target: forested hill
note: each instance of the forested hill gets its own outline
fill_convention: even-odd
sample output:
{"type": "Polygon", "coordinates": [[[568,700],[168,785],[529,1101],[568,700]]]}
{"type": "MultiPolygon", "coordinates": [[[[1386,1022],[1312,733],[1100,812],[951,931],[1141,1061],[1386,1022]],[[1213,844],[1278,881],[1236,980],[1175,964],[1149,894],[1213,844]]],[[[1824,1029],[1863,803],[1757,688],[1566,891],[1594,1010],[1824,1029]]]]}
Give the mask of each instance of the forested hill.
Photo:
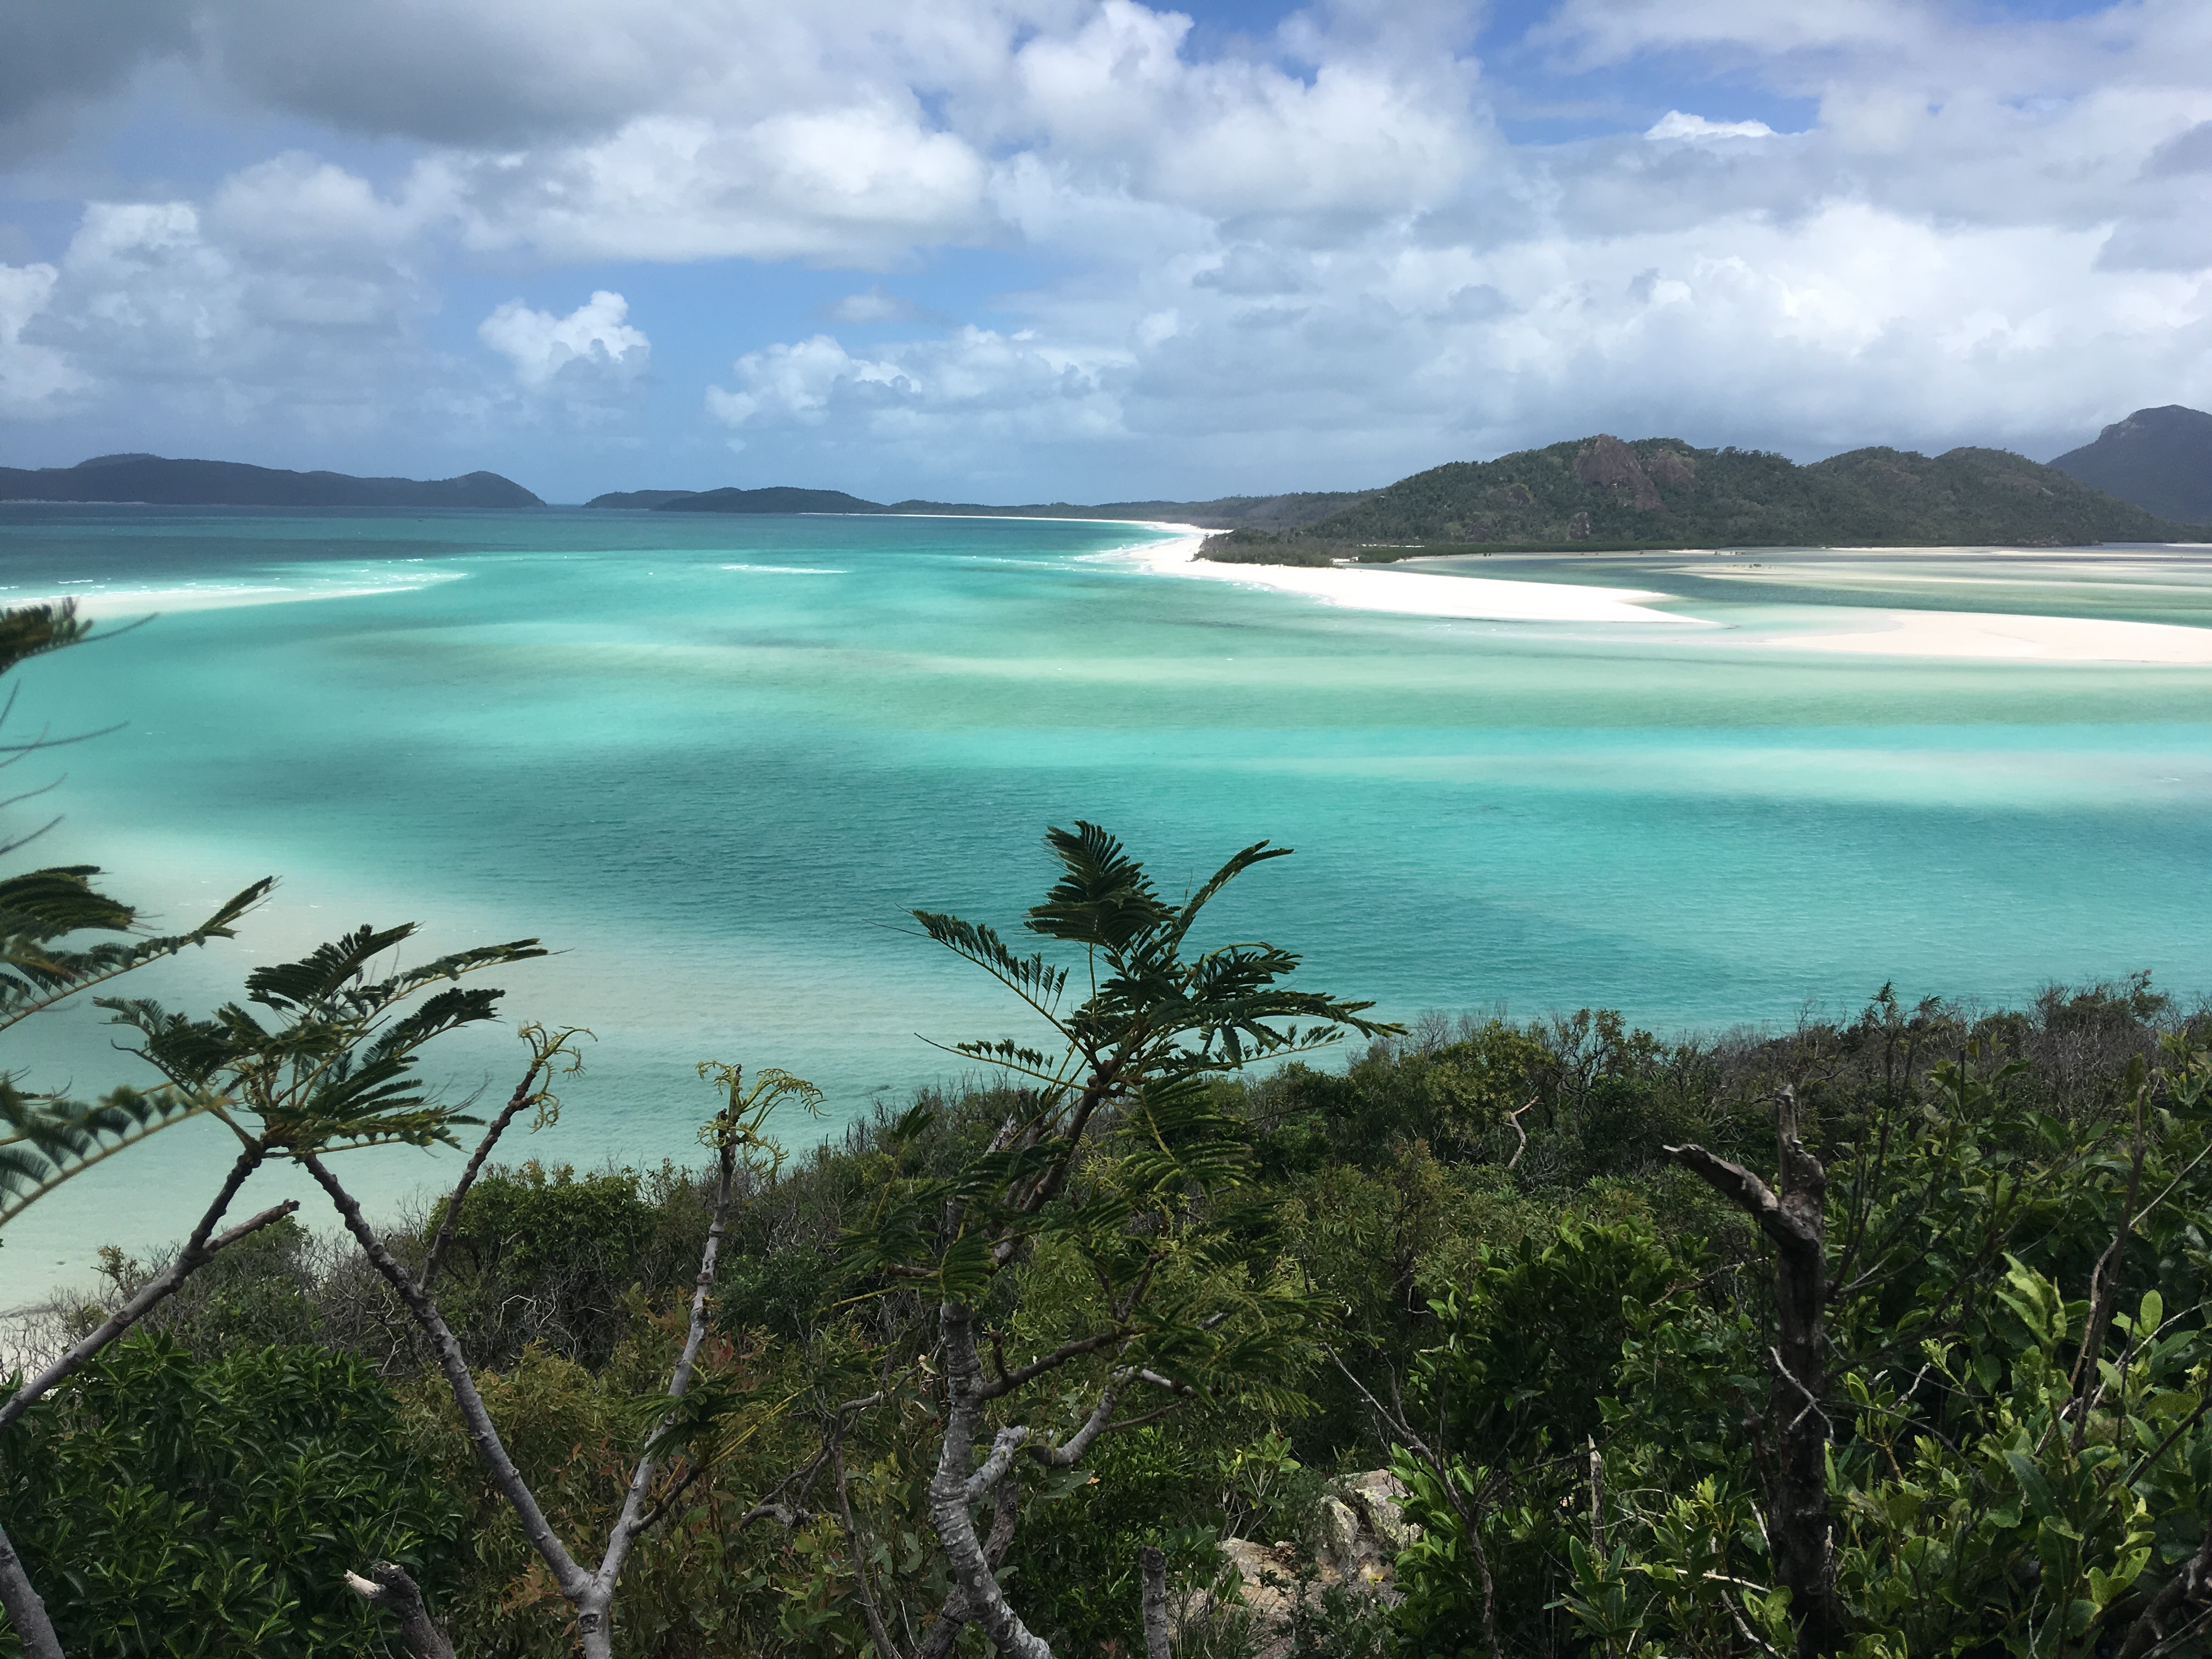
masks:
{"type": "MultiPolygon", "coordinates": [[[[1480,462],[1451,463],[1404,479],[1297,532],[1297,541],[1346,546],[1489,544],[1510,547],[1590,546],[2068,544],[2108,541],[2212,540],[2212,530],[2166,521],[2055,470],[2006,451],[1962,447],[1935,458],[1887,447],[1859,449],[1802,467],[1776,453],[1699,448],[1665,437],[1628,442],[1603,434],[1480,462]]],[[[1254,557],[1265,545],[1248,533],[1235,550],[1254,557]]]]}
{"type": "Polygon", "coordinates": [[[167,459],[145,453],[98,457],[73,466],[35,469],[0,468],[0,501],[301,507],[516,508],[544,506],[538,495],[500,475],[481,471],[440,480],[354,477],[331,471],[298,472],[222,461],[167,459]]]}

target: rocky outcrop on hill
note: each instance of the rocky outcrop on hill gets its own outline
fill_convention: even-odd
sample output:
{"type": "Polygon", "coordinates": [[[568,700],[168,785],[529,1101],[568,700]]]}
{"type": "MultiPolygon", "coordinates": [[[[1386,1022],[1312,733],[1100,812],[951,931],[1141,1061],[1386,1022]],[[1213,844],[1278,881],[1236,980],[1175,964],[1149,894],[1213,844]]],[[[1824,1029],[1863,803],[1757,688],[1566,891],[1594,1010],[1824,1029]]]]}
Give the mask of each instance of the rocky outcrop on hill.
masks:
{"type": "MultiPolygon", "coordinates": [[[[1308,1610],[1318,1609],[1327,1592],[1340,1587],[1389,1607],[1401,1599],[1395,1583],[1395,1557],[1419,1536],[1419,1529],[1403,1516],[1404,1487],[1389,1470],[1375,1470],[1340,1480],[1320,1498],[1314,1518],[1316,1541],[1310,1552],[1289,1540],[1267,1544],[1243,1539],[1224,1540],[1218,1547],[1226,1562],[1236,1569],[1237,1583],[1230,1610],[1249,1615],[1255,1626],[1256,1659],[1279,1659],[1291,1650],[1300,1599],[1308,1610]]],[[[1219,1614],[1225,1605],[1204,1595],[1191,1598],[1180,1612],[1186,1628],[1219,1614]]]]}
{"type": "Polygon", "coordinates": [[[2104,428],[2097,441],[2057,457],[2051,466],[2153,514],[2193,523],[2212,523],[2212,414],[2179,405],[2138,410],[2123,420],[2104,428]]]}

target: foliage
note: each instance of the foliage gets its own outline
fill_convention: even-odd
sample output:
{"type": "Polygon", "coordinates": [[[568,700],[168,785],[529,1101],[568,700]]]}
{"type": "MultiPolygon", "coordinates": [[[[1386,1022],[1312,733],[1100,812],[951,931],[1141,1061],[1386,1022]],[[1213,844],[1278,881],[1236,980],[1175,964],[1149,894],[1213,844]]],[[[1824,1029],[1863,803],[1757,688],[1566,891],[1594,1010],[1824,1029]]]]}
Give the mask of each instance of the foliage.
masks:
{"type": "Polygon", "coordinates": [[[441,1592],[453,1579],[460,1515],[407,1450],[394,1401],[361,1362],[315,1347],[264,1346],[199,1364],[169,1341],[140,1336],[113,1346],[0,1441],[0,1503],[70,1653],[85,1656],[226,1656],[246,1650],[278,1659],[337,1659],[386,1650],[370,1610],[343,1587],[343,1573],[368,1559],[398,1559],[441,1592]]]}
{"type": "MultiPolygon", "coordinates": [[[[233,936],[234,926],[273,885],[266,879],[246,888],[186,934],[148,936],[135,909],[96,889],[97,866],[77,865],[37,869],[0,878],[0,1030],[184,949],[233,936]],[[116,936],[89,945],[73,942],[88,933],[116,936]]],[[[23,1091],[13,1073],[0,1073],[0,1226],[76,1174],[210,1106],[205,1093],[120,1086],[92,1103],[23,1091]]],[[[0,611],[0,675],[34,657],[82,642],[90,630],[67,603],[0,611]]],[[[0,746],[3,767],[54,744],[40,738],[0,746]]],[[[13,852],[43,831],[33,831],[0,846],[0,852],[13,852]]],[[[14,707],[12,690],[0,718],[14,707]]]]}
{"type": "MultiPolygon", "coordinates": [[[[1857,1655],[2059,1655],[2116,1650],[2157,1588],[2201,1549],[2212,1519],[2203,1238],[2212,1196],[2207,1056],[2185,1031],[2170,1037],[2163,1069],[2131,1066],[2134,1112],[2063,1118],[2018,1107],[2025,1063],[1978,1068],[1978,1044],[1860,1119],[1831,1169],[1831,1318],[1837,1397],[1806,1404],[1830,1415],[1837,1580],[1857,1655]]],[[[1793,1643],[1789,1598],[1772,1586],[1763,1523],[1767,1305],[1761,1276],[1691,1279],[1657,1259],[1613,1285],[1586,1266],[1510,1286],[1538,1263],[1580,1261],[1600,1235],[1570,1222],[1553,1243],[1438,1309],[1446,1339],[1421,1356],[1421,1382],[1462,1453],[1451,1474],[1486,1502],[1484,1541],[1501,1585],[1544,1584],[1544,1601],[1500,1593],[1500,1611],[1523,1645],[1653,1646],[1672,1653],[1734,1653],[1793,1643]],[[1587,1433],[1596,1466],[1568,1458],[1478,1463],[1528,1439],[1537,1454],[1587,1433]]],[[[1429,1534],[1407,1561],[1409,1625],[1434,1651],[1452,1652],[1477,1589],[1467,1531],[1431,1469],[1401,1460],[1429,1534]]]]}

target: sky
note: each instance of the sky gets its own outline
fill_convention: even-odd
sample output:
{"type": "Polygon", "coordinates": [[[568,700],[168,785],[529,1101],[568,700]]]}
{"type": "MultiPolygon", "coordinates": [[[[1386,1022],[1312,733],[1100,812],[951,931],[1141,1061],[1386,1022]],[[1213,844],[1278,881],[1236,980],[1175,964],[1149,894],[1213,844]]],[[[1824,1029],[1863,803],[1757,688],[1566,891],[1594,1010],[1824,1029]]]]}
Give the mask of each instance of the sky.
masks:
{"type": "Polygon", "coordinates": [[[2046,459],[2140,406],[2212,404],[2212,4],[2204,0],[1335,0],[1306,8],[1233,0],[1172,9],[1100,0],[0,0],[0,465],[52,466],[125,450],[425,477],[489,468],[561,502],[615,489],[802,484],[888,500],[1101,501],[1370,487],[1425,467],[1601,432],[1781,451],[1803,461],[1862,445],[1996,445],[2046,459]]]}

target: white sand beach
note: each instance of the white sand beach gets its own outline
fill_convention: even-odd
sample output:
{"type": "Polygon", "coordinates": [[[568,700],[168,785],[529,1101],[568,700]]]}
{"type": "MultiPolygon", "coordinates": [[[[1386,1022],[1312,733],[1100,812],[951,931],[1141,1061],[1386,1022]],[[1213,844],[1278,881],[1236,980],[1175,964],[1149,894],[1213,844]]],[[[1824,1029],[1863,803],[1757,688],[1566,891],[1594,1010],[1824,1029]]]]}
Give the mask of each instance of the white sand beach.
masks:
{"type": "Polygon", "coordinates": [[[1711,629],[1716,624],[1650,608],[1644,601],[1664,601],[1671,596],[1642,590],[1439,575],[1381,568],[1283,566],[1222,563],[1195,559],[1198,545],[1210,532],[1188,525],[1152,524],[1149,528],[1176,532],[1177,539],[1132,550],[1125,556],[1155,574],[1216,580],[1304,595],[1347,608],[1431,617],[1492,621],[1659,624],[1674,628],[1711,629]]]}
{"type": "Polygon", "coordinates": [[[1771,637],[1753,641],[1765,648],[1877,656],[1905,656],[1990,660],[2199,665],[2212,665],[2212,629],[2131,621],[1970,612],[1906,611],[1848,613],[1853,625],[1849,631],[1771,637]]]}
{"type": "Polygon", "coordinates": [[[460,572],[427,572],[401,581],[336,581],[323,585],[223,585],[106,587],[64,586],[48,592],[18,593],[0,589],[0,605],[13,607],[74,601],[78,616],[89,619],[130,618],[149,615],[398,593],[463,579],[460,572]]]}

